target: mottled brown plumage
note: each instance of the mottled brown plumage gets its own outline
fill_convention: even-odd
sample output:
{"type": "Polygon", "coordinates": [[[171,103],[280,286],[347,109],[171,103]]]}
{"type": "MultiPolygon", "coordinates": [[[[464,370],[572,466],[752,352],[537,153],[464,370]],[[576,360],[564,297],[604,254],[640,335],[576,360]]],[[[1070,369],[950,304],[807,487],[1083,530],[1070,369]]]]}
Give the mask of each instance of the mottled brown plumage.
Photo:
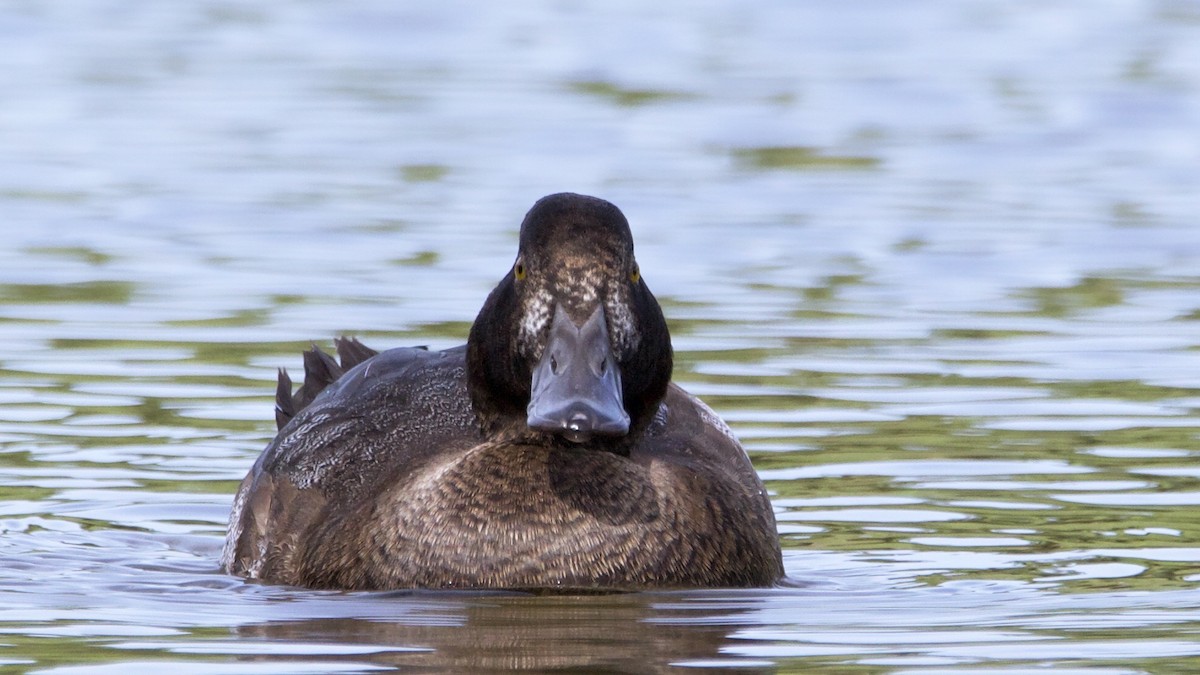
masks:
{"type": "Polygon", "coordinates": [[[615,206],[595,198],[564,194],[541,199],[525,218],[516,265],[484,303],[466,346],[440,352],[401,348],[377,354],[354,339],[337,341],[340,364],[316,349],[305,354],[305,384],[293,395],[287,374],[281,372],[276,406],[280,432],[250,470],[235,499],[223,563],[232,573],[276,583],[342,589],[458,588],[615,589],[769,585],[783,574],[771,504],[744,451],[712,410],[670,382],[671,347],[665,322],[636,265],[628,225],[615,206]],[[599,387],[597,396],[568,394],[561,429],[525,421],[532,397],[545,396],[529,382],[561,376],[566,349],[582,349],[584,387],[599,387]],[[580,325],[597,314],[605,319],[605,355],[556,341],[549,330],[554,320],[580,325]],[[604,396],[616,396],[629,419],[627,432],[596,421],[608,414],[604,396]],[[605,359],[610,358],[619,372],[606,374],[605,359]]]}

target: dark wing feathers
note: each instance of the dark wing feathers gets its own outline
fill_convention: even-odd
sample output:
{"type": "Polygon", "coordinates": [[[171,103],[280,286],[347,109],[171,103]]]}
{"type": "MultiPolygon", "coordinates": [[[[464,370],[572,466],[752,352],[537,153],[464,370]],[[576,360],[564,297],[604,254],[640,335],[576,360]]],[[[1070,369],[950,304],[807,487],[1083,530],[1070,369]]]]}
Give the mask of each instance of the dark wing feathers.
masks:
{"type": "Polygon", "coordinates": [[[361,363],[378,354],[378,352],[364,345],[355,338],[335,338],[335,346],[343,371],[347,371],[361,363]]]}
{"type": "Polygon", "coordinates": [[[324,388],[338,379],[345,372],[334,358],[322,351],[314,344],[310,350],[304,352],[303,357],[305,372],[304,382],[300,389],[294,394],[295,408],[297,412],[313,401],[324,388]]]}
{"type": "Polygon", "coordinates": [[[275,417],[277,424],[277,429],[282,429],[291,418],[295,415],[296,411],[292,394],[292,382],[285,369],[281,368],[278,371],[278,378],[275,403],[275,417]]]}
{"type": "Polygon", "coordinates": [[[321,391],[337,380],[348,370],[378,354],[378,352],[364,345],[355,338],[337,338],[335,344],[340,363],[315,345],[303,355],[305,373],[304,382],[298,390],[292,391],[293,384],[286,370],[279,369],[276,393],[275,416],[278,429],[282,429],[293,417],[314,400],[321,391]]]}

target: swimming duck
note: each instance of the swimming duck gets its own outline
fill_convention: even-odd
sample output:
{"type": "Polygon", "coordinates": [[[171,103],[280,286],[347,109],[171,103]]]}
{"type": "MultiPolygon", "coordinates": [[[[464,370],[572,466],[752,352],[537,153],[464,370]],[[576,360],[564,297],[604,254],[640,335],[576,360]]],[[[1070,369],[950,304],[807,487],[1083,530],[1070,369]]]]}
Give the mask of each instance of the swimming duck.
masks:
{"type": "Polygon", "coordinates": [[[339,361],[315,348],[305,354],[305,381],[297,392],[281,370],[275,411],[279,432],[248,472],[234,499],[221,565],[230,573],[267,582],[318,588],[353,589],[441,588],[577,590],[768,586],[782,576],[782,565],[774,515],[764,487],[733,433],[710,408],[671,381],[673,354],[666,322],[637,265],[629,225],[617,206],[597,198],[563,192],[538,200],[522,222],[516,262],[485,301],[463,346],[443,351],[403,348],[378,353],[353,339],[336,340],[339,361]]]}

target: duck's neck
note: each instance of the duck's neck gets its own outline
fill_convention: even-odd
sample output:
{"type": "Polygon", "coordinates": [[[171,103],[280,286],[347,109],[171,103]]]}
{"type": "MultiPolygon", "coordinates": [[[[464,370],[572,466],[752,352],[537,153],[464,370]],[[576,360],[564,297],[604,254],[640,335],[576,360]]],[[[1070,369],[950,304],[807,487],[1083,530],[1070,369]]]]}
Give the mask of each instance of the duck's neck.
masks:
{"type": "Polygon", "coordinates": [[[511,277],[506,277],[490,294],[470,330],[467,347],[468,388],[474,411],[485,434],[492,434],[507,430],[505,422],[523,416],[530,397],[531,372],[526,361],[519,356],[514,331],[504,329],[511,323],[505,320],[517,312],[515,295],[512,291],[511,277]]]}

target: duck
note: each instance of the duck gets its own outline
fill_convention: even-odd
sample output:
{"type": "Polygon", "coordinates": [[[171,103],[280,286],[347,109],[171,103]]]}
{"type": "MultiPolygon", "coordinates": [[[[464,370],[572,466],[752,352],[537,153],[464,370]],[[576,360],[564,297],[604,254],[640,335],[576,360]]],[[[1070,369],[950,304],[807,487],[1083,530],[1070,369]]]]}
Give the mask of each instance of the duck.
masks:
{"type": "Polygon", "coordinates": [[[712,409],[672,381],[673,349],[664,313],[640,271],[628,220],[617,206],[597,197],[562,192],[539,199],[522,220],[516,259],[486,299],[462,346],[441,350],[412,347],[377,352],[353,338],[335,339],[336,359],[315,346],[304,354],[305,380],[296,391],[285,370],[279,370],[275,409],[278,432],[251,467],[234,496],[221,563],[225,572],[259,582],[319,589],[364,590],[429,589],[499,589],[573,592],[771,586],[784,576],[779,539],[769,495],[735,434],[712,409]]]}

